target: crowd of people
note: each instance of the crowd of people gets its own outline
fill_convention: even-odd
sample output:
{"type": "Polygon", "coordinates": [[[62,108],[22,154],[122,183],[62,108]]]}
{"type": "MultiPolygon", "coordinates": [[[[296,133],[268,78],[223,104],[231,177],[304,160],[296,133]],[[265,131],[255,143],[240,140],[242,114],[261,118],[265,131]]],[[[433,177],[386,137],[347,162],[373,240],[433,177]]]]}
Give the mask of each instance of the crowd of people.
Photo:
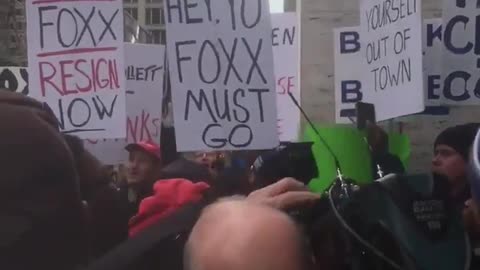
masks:
{"type": "MultiPolygon", "coordinates": [[[[0,91],[0,123],[2,127],[0,149],[0,163],[3,167],[0,185],[0,268],[13,270],[34,269],[64,270],[89,269],[187,269],[191,270],[242,269],[267,269],[292,270],[311,269],[334,270],[344,267],[348,256],[341,252],[342,240],[332,230],[338,231],[341,226],[333,219],[327,218],[325,222],[317,220],[306,226],[293,217],[299,210],[316,208],[325,196],[310,192],[305,184],[288,176],[277,179],[261,179],[250,167],[261,153],[249,153],[238,159],[227,157],[227,153],[198,153],[167,160],[162,154],[161,147],[153,142],[140,142],[126,146],[129,158],[125,165],[124,176],[113,182],[111,168],[105,166],[86,150],[78,137],[60,133],[55,117],[48,107],[30,98],[6,91],[0,91]]],[[[445,195],[445,200],[463,216],[463,223],[469,234],[474,251],[476,242],[480,239],[480,217],[477,203],[471,198],[467,172],[469,155],[479,124],[468,124],[450,128],[441,133],[435,140],[431,172],[436,190],[445,195]]],[[[376,178],[390,173],[403,174],[405,170],[398,158],[388,153],[388,136],[378,127],[370,126],[368,136],[376,178]]],[[[473,252],[471,269],[477,266],[473,252]]]]}

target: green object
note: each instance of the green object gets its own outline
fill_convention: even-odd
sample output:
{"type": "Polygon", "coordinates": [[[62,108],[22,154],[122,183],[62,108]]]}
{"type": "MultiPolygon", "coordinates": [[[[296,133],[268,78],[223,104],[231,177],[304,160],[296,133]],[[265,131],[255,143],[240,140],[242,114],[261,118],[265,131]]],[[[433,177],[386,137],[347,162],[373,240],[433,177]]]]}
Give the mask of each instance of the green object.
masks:
{"type": "MultiPolygon", "coordinates": [[[[368,146],[365,140],[365,132],[347,126],[341,125],[325,126],[317,125],[316,127],[322,137],[327,143],[339,161],[342,173],[346,177],[354,180],[358,184],[366,184],[371,183],[373,178],[372,173],[371,157],[369,151],[368,146]]],[[[314,192],[319,193],[323,193],[330,187],[337,175],[335,163],[333,157],[326,147],[320,140],[317,135],[311,127],[307,127],[304,136],[305,141],[315,142],[312,149],[317,165],[319,173],[319,177],[312,180],[309,184],[310,189],[314,192]]],[[[400,134],[391,134],[389,138],[389,148],[391,153],[399,157],[406,169],[407,167],[410,155],[410,147],[408,137],[400,134]]]]}
{"type": "Polygon", "coordinates": [[[402,134],[396,133],[392,133],[390,134],[389,135],[389,152],[397,156],[402,162],[406,170],[408,170],[411,153],[410,141],[408,137],[408,136],[402,134]]]}

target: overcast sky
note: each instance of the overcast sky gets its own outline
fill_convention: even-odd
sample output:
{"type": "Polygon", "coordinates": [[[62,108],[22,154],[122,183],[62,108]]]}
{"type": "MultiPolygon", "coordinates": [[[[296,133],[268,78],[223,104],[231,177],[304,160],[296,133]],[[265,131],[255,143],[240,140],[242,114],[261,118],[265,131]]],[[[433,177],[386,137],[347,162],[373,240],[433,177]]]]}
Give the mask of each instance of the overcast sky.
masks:
{"type": "Polygon", "coordinates": [[[275,13],[279,12],[283,12],[284,6],[284,0],[270,0],[270,6],[271,12],[275,13]]]}

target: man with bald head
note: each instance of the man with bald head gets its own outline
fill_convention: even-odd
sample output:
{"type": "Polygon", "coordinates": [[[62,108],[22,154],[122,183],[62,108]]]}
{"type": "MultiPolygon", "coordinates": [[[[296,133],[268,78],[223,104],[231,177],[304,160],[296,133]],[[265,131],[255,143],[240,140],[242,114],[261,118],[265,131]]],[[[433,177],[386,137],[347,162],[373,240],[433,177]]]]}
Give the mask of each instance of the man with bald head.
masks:
{"type": "Polygon", "coordinates": [[[318,195],[305,191],[304,185],[291,179],[284,179],[276,184],[252,194],[246,198],[235,198],[225,199],[206,208],[192,230],[185,249],[184,264],[185,269],[192,270],[243,270],[247,269],[252,270],[304,270],[310,268],[310,260],[301,234],[294,222],[287,214],[278,210],[288,208],[294,205],[307,203],[318,199],[318,195]]]}

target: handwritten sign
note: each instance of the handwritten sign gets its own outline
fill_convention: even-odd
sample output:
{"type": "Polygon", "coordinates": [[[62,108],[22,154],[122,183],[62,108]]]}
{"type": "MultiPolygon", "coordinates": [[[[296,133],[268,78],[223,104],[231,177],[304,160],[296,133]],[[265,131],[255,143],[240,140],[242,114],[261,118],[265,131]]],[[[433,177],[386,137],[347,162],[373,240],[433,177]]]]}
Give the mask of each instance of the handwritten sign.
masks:
{"type": "Polygon", "coordinates": [[[374,0],[360,0],[361,30],[362,34],[361,47],[363,60],[366,64],[364,74],[370,88],[363,91],[364,101],[375,104],[378,121],[385,120],[401,116],[422,112],[425,108],[424,103],[422,67],[422,34],[421,1],[417,0],[394,1],[374,0]]]}
{"type": "MultiPolygon", "coordinates": [[[[364,71],[367,65],[362,59],[360,27],[343,27],[334,30],[335,85],[336,123],[343,124],[351,123],[356,117],[355,106],[357,102],[364,101],[363,96],[363,89],[371,89],[372,87],[367,84],[369,80],[365,80],[364,71]]],[[[438,18],[434,19],[425,19],[423,25],[423,67],[425,106],[437,106],[443,104],[442,77],[442,73],[441,56],[443,43],[441,38],[442,20],[438,18]]]]}
{"type": "Polygon", "coordinates": [[[121,0],[102,1],[98,0],[79,0],[75,1],[61,0],[26,0],[27,18],[28,55],[29,61],[30,84],[37,86],[30,89],[30,96],[48,104],[57,116],[62,131],[85,139],[90,138],[125,138],[125,96],[123,38],[123,9],[121,0]]]}
{"type": "Polygon", "coordinates": [[[453,105],[480,105],[480,37],[479,33],[480,29],[480,25],[478,15],[480,11],[479,1],[451,0],[443,2],[443,58],[443,77],[445,78],[443,82],[443,94],[445,98],[444,102],[453,105]]]}
{"type": "Polygon", "coordinates": [[[271,23],[268,0],[247,0],[235,1],[223,0],[194,2],[165,0],[164,7],[167,20],[167,51],[170,66],[175,128],[176,132],[177,149],[183,152],[187,151],[238,150],[270,149],[278,145],[275,76],[274,76],[271,23]]]}
{"type": "Polygon", "coordinates": [[[13,67],[7,66],[9,67],[0,67],[0,89],[4,89],[12,92],[16,92],[21,93],[25,95],[29,95],[28,82],[28,73],[27,68],[21,67],[13,67]]]}
{"type": "Polygon", "coordinates": [[[277,88],[278,133],[281,141],[285,141],[294,142],[299,140],[298,135],[300,127],[301,119],[300,111],[292,101],[288,93],[292,93],[296,99],[300,102],[301,96],[298,79],[299,67],[299,49],[298,45],[300,32],[297,25],[297,18],[296,13],[282,13],[272,14],[272,35],[274,59],[274,66],[277,88]]]}
{"type": "Polygon", "coordinates": [[[162,104],[163,92],[165,47],[161,45],[151,45],[131,44],[125,43],[125,75],[127,80],[126,84],[127,94],[126,98],[127,110],[126,127],[127,139],[87,140],[85,145],[88,150],[104,163],[113,165],[123,163],[128,160],[128,153],[124,149],[127,144],[145,141],[160,144],[161,129],[162,121],[162,104]]]}

